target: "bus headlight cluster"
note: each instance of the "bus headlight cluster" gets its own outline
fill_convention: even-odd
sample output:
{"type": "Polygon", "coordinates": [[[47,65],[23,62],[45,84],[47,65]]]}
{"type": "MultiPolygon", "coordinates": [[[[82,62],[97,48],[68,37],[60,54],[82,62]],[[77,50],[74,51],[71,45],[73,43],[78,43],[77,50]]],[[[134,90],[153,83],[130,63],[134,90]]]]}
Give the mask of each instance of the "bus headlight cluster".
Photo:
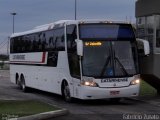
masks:
{"type": "Polygon", "coordinates": [[[95,78],[87,77],[83,77],[83,80],[81,81],[81,85],[93,87],[98,87],[98,84],[94,81],[92,80],[95,78]]]}
{"type": "Polygon", "coordinates": [[[135,75],[134,77],[134,81],[133,79],[130,84],[133,85],[140,84],[140,76],[139,75],[135,75]]]}
{"type": "Polygon", "coordinates": [[[98,87],[98,84],[96,82],[92,81],[81,81],[81,85],[93,87],[98,87]]]}
{"type": "Polygon", "coordinates": [[[140,83],[140,79],[136,79],[131,81],[131,85],[135,85],[140,83]]]}

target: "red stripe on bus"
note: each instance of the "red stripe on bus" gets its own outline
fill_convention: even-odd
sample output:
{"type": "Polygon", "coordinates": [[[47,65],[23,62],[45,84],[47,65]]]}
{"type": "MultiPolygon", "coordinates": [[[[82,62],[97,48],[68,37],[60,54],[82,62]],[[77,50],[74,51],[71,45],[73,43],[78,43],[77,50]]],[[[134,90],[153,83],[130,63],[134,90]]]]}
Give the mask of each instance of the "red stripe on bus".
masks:
{"type": "Polygon", "coordinates": [[[42,63],[44,63],[45,62],[46,52],[43,52],[42,57],[42,63]]]}

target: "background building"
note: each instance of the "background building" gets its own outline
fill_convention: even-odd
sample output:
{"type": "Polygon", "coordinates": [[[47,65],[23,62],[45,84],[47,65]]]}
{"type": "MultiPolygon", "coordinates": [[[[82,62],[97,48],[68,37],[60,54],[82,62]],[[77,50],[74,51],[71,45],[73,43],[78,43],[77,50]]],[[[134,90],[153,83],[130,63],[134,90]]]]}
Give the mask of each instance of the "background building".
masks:
{"type": "Polygon", "coordinates": [[[137,37],[148,40],[150,44],[150,46],[151,54],[147,57],[142,58],[141,71],[143,74],[143,78],[149,83],[156,88],[160,93],[160,0],[137,0],[136,3],[136,12],[135,10],[136,16],[137,35],[137,37]]]}
{"type": "Polygon", "coordinates": [[[160,0],[138,0],[136,3],[136,11],[137,25],[137,29],[138,37],[143,38],[149,40],[151,47],[151,51],[154,53],[160,53],[160,0]]]}

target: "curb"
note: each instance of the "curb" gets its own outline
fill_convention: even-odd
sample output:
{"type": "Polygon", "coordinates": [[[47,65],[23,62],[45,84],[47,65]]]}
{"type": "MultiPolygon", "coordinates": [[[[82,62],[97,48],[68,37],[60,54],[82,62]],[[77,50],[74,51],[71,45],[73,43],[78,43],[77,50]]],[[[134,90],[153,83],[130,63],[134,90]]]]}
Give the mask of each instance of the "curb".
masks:
{"type": "Polygon", "coordinates": [[[17,118],[13,118],[8,120],[41,120],[48,119],[56,117],[65,115],[69,113],[70,112],[66,109],[61,109],[63,110],[58,110],[54,111],[46,112],[38,114],[28,116],[17,118]]]}

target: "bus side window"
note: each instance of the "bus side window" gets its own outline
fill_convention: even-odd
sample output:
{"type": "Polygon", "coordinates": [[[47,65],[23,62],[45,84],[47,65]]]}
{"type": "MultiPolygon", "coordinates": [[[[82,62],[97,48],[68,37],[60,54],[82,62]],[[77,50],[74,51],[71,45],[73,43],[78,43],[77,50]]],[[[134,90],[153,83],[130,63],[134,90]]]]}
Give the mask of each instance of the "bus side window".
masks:
{"type": "Polygon", "coordinates": [[[38,33],[38,40],[37,38],[38,42],[38,51],[36,52],[40,52],[42,49],[42,40],[41,39],[42,33],[40,33],[42,32],[38,33]]]}
{"type": "Polygon", "coordinates": [[[34,47],[36,53],[37,52],[39,51],[39,33],[37,33],[34,35],[35,43],[35,49],[34,47]]]}
{"type": "Polygon", "coordinates": [[[48,31],[44,34],[46,34],[46,40],[45,44],[46,42],[45,47],[46,52],[47,51],[51,51],[52,46],[51,42],[52,44],[53,39],[52,32],[54,31],[51,30],[49,31],[48,31]]]}
{"type": "Polygon", "coordinates": [[[10,41],[10,53],[13,53],[14,39],[15,38],[11,38],[10,41]]]}
{"type": "Polygon", "coordinates": [[[75,39],[77,39],[76,28],[76,26],[74,25],[70,25],[72,26],[68,26],[67,29],[67,48],[68,52],[76,52],[76,44],[75,39]]]}
{"type": "Polygon", "coordinates": [[[11,53],[16,53],[17,51],[17,37],[13,37],[15,38],[11,38],[11,47],[10,45],[11,49],[11,53]]]}
{"type": "Polygon", "coordinates": [[[75,39],[77,39],[76,29],[76,25],[69,25],[71,26],[67,26],[67,45],[68,59],[70,72],[71,76],[78,78],[80,77],[80,71],[79,58],[76,51],[76,44],[75,39]]]}
{"type": "Polygon", "coordinates": [[[24,46],[20,43],[22,43],[22,37],[20,36],[15,38],[16,42],[15,44],[17,45],[15,46],[16,48],[14,52],[17,53],[23,52],[22,51],[22,46],[24,46]]]}
{"type": "Polygon", "coordinates": [[[25,44],[26,48],[25,46],[25,51],[23,52],[30,52],[31,50],[31,39],[30,35],[26,35],[25,40],[25,44]]]}
{"type": "Polygon", "coordinates": [[[42,51],[45,51],[47,47],[47,46],[46,33],[48,32],[44,33],[46,32],[43,32],[42,37],[41,41],[42,39],[42,51]]]}
{"type": "Polygon", "coordinates": [[[54,36],[50,36],[49,39],[48,43],[48,47],[49,51],[54,50],[53,37],[54,36]]]}
{"type": "Polygon", "coordinates": [[[58,51],[49,51],[48,53],[47,66],[57,67],[58,55],[58,51]]]}
{"type": "Polygon", "coordinates": [[[156,32],[156,47],[158,47],[159,49],[160,45],[160,29],[157,29],[156,32]]]}
{"type": "Polygon", "coordinates": [[[21,40],[20,42],[18,37],[15,37],[14,40],[14,53],[16,53],[21,52],[21,48],[22,46],[20,44],[21,40]]]}
{"type": "Polygon", "coordinates": [[[54,42],[56,51],[64,51],[65,49],[64,35],[64,28],[57,28],[59,29],[55,29],[54,32],[54,42]]]}
{"type": "Polygon", "coordinates": [[[56,30],[51,30],[49,31],[47,37],[48,35],[47,40],[47,44],[48,46],[47,51],[56,51],[55,44],[55,38],[56,40],[55,36],[55,32],[54,31],[56,30]]]}

